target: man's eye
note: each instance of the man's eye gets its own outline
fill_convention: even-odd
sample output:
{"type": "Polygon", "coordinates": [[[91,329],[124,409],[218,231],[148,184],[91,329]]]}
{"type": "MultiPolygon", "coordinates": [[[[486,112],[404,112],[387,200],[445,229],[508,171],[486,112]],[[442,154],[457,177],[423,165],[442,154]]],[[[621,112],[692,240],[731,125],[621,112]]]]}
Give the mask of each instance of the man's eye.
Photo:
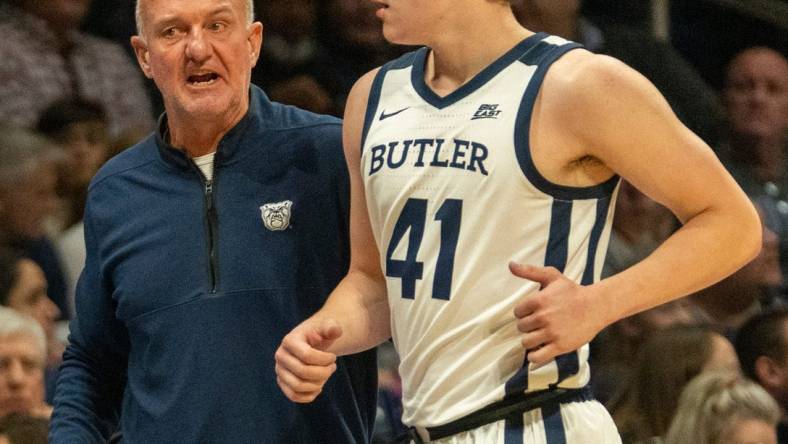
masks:
{"type": "Polygon", "coordinates": [[[178,32],[176,28],[172,27],[171,28],[167,28],[162,32],[162,36],[166,38],[171,38],[176,36],[178,32]]]}
{"type": "Polygon", "coordinates": [[[208,27],[213,31],[220,31],[224,30],[226,26],[223,23],[219,22],[214,22],[208,27]]]}

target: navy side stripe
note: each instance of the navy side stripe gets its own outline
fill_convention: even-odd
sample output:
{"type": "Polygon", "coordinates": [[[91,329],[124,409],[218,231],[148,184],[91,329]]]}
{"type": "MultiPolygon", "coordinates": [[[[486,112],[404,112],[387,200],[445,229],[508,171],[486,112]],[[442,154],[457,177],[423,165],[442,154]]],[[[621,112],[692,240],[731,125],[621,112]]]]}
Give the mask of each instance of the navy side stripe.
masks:
{"type": "Polygon", "coordinates": [[[598,245],[604,228],[611,201],[611,198],[597,199],[596,215],[596,219],[592,230],[588,248],[587,263],[581,281],[581,285],[589,285],[594,282],[595,266],[598,245]]]}
{"type": "Polygon", "coordinates": [[[546,444],[566,444],[566,439],[565,430],[560,409],[560,404],[554,402],[554,404],[541,408],[543,421],[545,429],[546,439],[546,444]]]}
{"type": "Polygon", "coordinates": [[[505,420],[504,439],[504,444],[524,444],[524,424],[523,413],[520,412],[513,415],[505,420]]]}
{"type": "MultiPolygon", "coordinates": [[[[563,272],[566,265],[568,253],[568,241],[571,222],[571,217],[573,202],[569,201],[554,200],[553,202],[546,256],[544,265],[554,267],[563,272]]],[[[526,353],[523,365],[505,384],[505,398],[511,397],[528,390],[528,362],[526,353]]],[[[565,355],[558,356],[556,360],[558,368],[559,382],[567,377],[577,373],[579,369],[579,361],[576,351],[565,355]]]]}
{"type": "Polygon", "coordinates": [[[568,242],[571,223],[571,217],[573,202],[571,201],[553,200],[552,211],[547,249],[544,266],[553,266],[563,273],[566,265],[568,253],[568,242]]]}
{"type": "MultiPolygon", "coordinates": [[[[545,261],[545,266],[550,266],[554,267],[563,273],[565,270],[568,254],[568,245],[571,223],[572,201],[554,200],[553,204],[549,236],[545,261]]],[[[576,351],[555,357],[558,370],[558,383],[575,374],[579,371],[579,358],[576,351]]]]}

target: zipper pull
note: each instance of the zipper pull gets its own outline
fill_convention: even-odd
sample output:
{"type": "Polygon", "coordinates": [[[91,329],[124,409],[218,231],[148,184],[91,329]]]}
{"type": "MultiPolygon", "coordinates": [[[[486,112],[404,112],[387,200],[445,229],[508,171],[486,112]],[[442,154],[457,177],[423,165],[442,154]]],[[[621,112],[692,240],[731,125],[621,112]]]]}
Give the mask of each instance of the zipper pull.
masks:
{"type": "Polygon", "coordinates": [[[213,183],[211,180],[207,180],[205,184],[205,193],[207,202],[207,207],[209,210],[212,209],[213,204],[212,193],[213,187],[213,183]]]}

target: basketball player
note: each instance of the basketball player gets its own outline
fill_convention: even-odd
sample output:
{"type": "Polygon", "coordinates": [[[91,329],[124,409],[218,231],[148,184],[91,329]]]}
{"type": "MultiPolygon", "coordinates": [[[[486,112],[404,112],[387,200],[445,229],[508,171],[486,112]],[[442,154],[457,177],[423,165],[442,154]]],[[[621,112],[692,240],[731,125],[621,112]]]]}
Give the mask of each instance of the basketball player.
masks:
{"type": "Polygon", "coordinates": [[[360,78],[349,97],[344,128],[345,149],[351,176],[351,270],[320,311],[289,333],[276,353],[278,382],[285,395],[297,402],[312,402],[335,367],[335,356],[370,348],[391,336],[400,355],[403,384],[403,422],[411,427],[412,440],[460,443],[619,443],[617,431],[607,412],[583,390],[589,379],[588,342],[607,324],[705,287],[739,268],[757,253],[761,228],[753,207],[707,146],[679,122],[657,90],[643,77],[615,59],[593,54],[562,38],[534,33],[518,25],[506,0],[377,0],[386,38],[393,43],[426,46],[360,78]],[[619,176],[625,178],[650,197],[670,208],[685,225],[648,258],[620,274],[597,282],[607,245],[619,176]]]}

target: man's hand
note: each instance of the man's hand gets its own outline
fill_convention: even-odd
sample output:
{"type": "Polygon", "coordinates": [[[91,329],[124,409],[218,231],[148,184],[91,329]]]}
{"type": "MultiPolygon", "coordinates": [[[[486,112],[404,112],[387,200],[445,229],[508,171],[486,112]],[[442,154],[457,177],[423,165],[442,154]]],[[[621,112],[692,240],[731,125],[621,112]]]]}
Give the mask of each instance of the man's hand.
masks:
{"type": "Polygon", "coordinates": [[[592,339],[605,324],[601,317],[604,312],[604,307],[598,307],[586,287],[577,284],[566,277],[554,267],[541,267],[518,264],[513,262],[508,265],[511,272],[516,276],[539,283],[541,287],[537,294],[530,295],[515,306],[514,313],[517,319],[517,329],[523,333],[521,343],[527,351],[528,360],[533,364],[540,365],[548,362],[557,356],[576,350],[592,339]]]}
{"type": "Polygon", "coordinates": [[[334,320],[328,319],[315,323],[305,323],[298,326],[285,337],[275,354],[277,382],[284,394],[292,401],[302,403],[310,403],[321,393],[323,386],[336,369],[336,354],[326,351],[342,333],[342,329],[334,320]]]}

